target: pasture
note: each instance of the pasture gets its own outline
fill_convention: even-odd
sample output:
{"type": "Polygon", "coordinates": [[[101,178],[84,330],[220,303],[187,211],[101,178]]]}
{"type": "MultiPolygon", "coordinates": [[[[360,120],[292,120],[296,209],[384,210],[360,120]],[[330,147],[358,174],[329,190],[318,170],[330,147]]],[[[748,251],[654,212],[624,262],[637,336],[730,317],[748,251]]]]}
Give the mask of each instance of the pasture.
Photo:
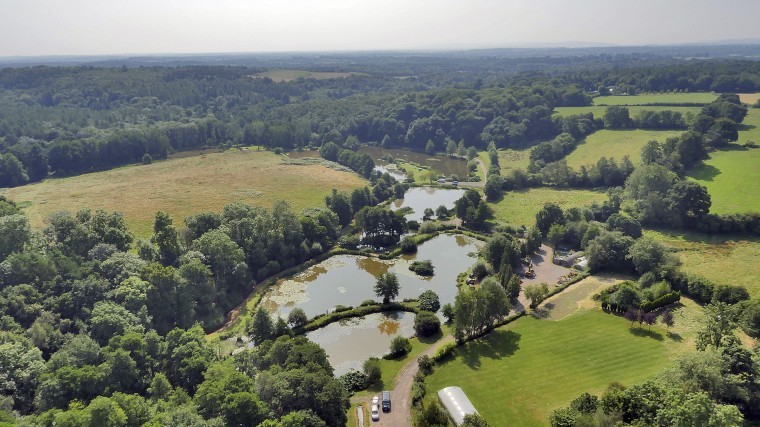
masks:
{"type": "Polygon", "coordinates": [[[652,93],[650,94],[643,94],[631,96],[606,96],[596,97],[592,100],[594,105],[628,105],[667,104],[671,105],[684,104],[706,104],[711,102],[717,98],[716,93],[662,93],[660,94],[652,93]]]}
{"type": "Polygon", "coordinates": [[[757,279],[760,275],[760,265],[757,261],[760,257],[760,239],[743,236],[708,235],[699,233],[687,232],[671,232],[646,230],[645,234],[654,238],[669,246],[679,258],[685,271],[705,277],[717,284],[736,285],[744,286],[754,298],[760,296],[760,284],[757,279]]]}
{"type": "Polygon", "coordinates": [[[753,211],[760,212],[760,148],[747,148],[741,145],[749,140],[760,144],[760,109],[750,109],[742,124],[739,125],[739,144],[733,144],[728,148],[719,149],[710,153],[710,158],[690,171],[689,176],[706,187],[711,196],[712,203],[711,212],[716,213],[733,213],[753,211]]]}
{"type": "Polygon", "coordinates": [[[587,136],[585,140],[580,142],[576,149],[569,154],[566,158],[568,165],[576,170],[581,166],[595,165],[601,157],[612,158],[619,162],[624,155],[628,155],[635,166],[640,160],[641,149],[648,141],[653,140],[664,142],[666,138],[680,135],[683,131],[635,130],[614,130],[604,129],[587,136]]]}
{"type": "Polygon", "coordinates": [[[548,416],[553,409],[564,406],[583,392],[601,393],[613,380],[628,385],[640,383],[656,375],[671,364],[673,356],[686,350],[691,342],[689,326],[697,323],[691,320],[699,315],[699,307],[691,301],[685,301],[676,317],[676,325],[683,324],[686,331],[670,333],[657,324],[651,328],[633,326],[623,318],[602,312],[599,308],[586,309],[557,321],[544,320],[526,316],[458,349],[456,357],[438,367],[426,381],[429,394],[448,386],[460,386],[483,417],[493,426],[544,426],[548,424],[548,416]]]}
{"type": "Polygon", "coordinates": [[[151,235],[155,212],[160,210],[169,213],[177,225],[182,225],[185,217],[204,211],[220,211],[223,206],[233,201],[237,201],[270,208],[276,200],[286,200],[296,212],[307,207],[324,207],[324,198],[334,188],[345,192],[366,184],[357,174],[333,170],[319,164],[296,165],[284,163],[285,158],[271,152],[248,150],[230,150],[225,152],[207,154],[159,162],[148,165],[136,165],[72,177],[46,180],[42,182],[4,190],[0,193],[21,204],[34,227],[40,228],[51,213],[63,210],[76,211],[84,208],[123,212],[128,226],[139,238],[151,235]]]}
{"type": "Polygon", "coordinates": [[[287,82],[303,78],[304,79],[315,79],[320,80],[342,78],[350,77],[361,73],[347,72],[322,72],[301,70],[281,69],[277,70],[270,70],[253,75],[250,77],[257,78],[269,78],[276,83],[287,82]]]}
{"type": "MultiPolygon", "coordinates": [[[[680,112],[685,119],[687,113],[691,113],[695,115],[699,113],[702,107],[689,107],[667,106],[647,106],[635,105],[633,106],[628,106],[629,113],[631,118],[635,118],[640,111],[651,111],[658,112],[667,110],[680,112]]],[[[572,115],[589,113],[593,113],[594,118],[602,119],[608,107],[609,106],[597,105],[592,106],[576,107],[559,107],[555,108],[555,114],[562,117],[572,115]]]]}
{"type": "Polygon", "coordinates": [[[497,202],[488,204],[493,208],[496,219],[517,226],[521,225],[532,226],[535,222],[535,215],[546,203],[553,202],[565,209],[589,205],[593,202],[602,202],[607,199],[606,193],[597,191],[544,188],[535,188],[525,190],[505,192],[503,198],[497,202]]]}

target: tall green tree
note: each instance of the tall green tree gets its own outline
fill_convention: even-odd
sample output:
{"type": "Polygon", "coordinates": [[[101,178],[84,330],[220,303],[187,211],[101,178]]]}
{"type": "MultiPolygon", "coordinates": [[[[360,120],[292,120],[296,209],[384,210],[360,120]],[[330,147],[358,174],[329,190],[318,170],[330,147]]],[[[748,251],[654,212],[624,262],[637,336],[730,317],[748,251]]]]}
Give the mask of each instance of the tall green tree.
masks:
{"type": "Polygon", "coordinates": [[[399,292],[399,283],[397,275],[391,272],[381,273],[377,278],[376,283],[374,287],[374,291],[377,296],[383,298],[383,303],[387,304],[398,296],[399,292]]]}

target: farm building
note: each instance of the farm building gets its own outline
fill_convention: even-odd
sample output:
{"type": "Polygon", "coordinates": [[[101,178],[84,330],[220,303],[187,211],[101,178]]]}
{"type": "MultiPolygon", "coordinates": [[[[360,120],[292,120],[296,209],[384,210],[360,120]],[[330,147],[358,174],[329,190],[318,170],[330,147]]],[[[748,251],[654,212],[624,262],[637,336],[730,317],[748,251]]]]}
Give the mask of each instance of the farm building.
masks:
{"type": "Polygon", "coordinates": [[[438,391],[438,396],[444,407],[457,426],[462,425],[465,416],[469,414],[475,414],[478,412],[460,387],[456,387],[450,386],[438,391]]]}
{"type": "Polygon", "coordinates": [[[572,252],[568,253],[555,253],[553,259],[553,263],[564,267],[568,268],[572,267],[576,260],[582,256],[582,252],[572,252]]]}

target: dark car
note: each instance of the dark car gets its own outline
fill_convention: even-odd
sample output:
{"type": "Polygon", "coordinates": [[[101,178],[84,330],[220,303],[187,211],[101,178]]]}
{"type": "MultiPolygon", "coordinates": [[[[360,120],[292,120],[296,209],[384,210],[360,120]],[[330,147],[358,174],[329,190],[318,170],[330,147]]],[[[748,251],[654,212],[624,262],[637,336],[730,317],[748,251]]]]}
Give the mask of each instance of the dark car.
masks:
{"type": "Polygon", "coordinates": [[[383,391],[382,394],[382,402],[381,400],[382,408],[383,412],[390,412],[391,410],[391,401],[390,392],[388,391],[383,391]]]}

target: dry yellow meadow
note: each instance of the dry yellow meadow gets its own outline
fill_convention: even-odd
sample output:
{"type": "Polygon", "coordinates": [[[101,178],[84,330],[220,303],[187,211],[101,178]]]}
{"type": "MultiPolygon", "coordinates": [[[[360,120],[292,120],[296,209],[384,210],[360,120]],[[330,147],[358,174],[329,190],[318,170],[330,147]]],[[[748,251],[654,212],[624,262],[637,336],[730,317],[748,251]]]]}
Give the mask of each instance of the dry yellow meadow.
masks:
{"type": "Polygon", "coordinates": [[[0,191],[4,195],[22,205],[34,227],[42,227],[46,218],[53,212],[64,210],[75,211],[84,208],[123,212],[128,226],[139,238],[151,235],[154,215],[159,210],[169,213],[177,224],[182,224],[185,217],[204,211],[220,211],[223,206],[235,200],[269,208],[276,200],[286,200],[297,212],[308,207],[324,206],[324,197],[334,188],[345,191],[365,185],[366,181],[356,174],[334,170],[319,164],[303,165],[285,164],[286,157],[269,152],[250,150],[231,150],[157,162],[149,165],[136,165],[72,177],[56,179],[0,191]]]}

